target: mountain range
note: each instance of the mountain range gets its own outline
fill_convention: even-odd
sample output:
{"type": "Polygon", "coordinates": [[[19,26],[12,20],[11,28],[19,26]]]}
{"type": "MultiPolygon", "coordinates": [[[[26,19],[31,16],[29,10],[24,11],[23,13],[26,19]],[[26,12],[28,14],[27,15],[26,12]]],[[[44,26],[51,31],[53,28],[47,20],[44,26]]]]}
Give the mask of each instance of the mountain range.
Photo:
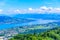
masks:
{"type": "Polygon", "coordinates": [[[17,14],[12,17],[21,18],[30,18],[39,19],[50,20],[60,20],[60,14],[51,14],[45,13],[47,14],[17,14]]]}
{"type": "Polygon", "coordinates": [[[0,18],[0,24],[10,24],[14,23],[12,24],[21,23],[25,23],[23,22],[27,23],[25,22],[35,21],[33,20],[21,18],[16,18],[5,15],[1,15],[0,18]]]}

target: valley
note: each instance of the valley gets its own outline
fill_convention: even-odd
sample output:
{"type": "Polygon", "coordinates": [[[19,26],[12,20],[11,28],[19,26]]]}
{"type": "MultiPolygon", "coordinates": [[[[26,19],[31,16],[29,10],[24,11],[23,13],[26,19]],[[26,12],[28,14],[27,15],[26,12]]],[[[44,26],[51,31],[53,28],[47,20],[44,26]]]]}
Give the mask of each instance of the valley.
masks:
{"type": "MultiPolygon", "coordinates": [[[[50,14],[34,14],[33,16],[32,14],[20,14],[18,16],[17,15],[14,15],[14,16],[8,16],[8,15],[0,16],[0,37],[3,37],[4,38],[4,40],[7,40],[15,36],[15,35],[17,35],[17,34],[33,34],[36,33],[37,35],[38,33],[43,33],[49,30],[54,30],[55,28],[60,28],[60,19],[59,19],[59,15],[58,14],[56,15],[55,14],[51,14],[51,15],[50,14]],[[55,16],[57,16],[55,17],[55,16]],[[56,17],[58,17],[56,18],[56,17]],[[35,17],[36,16],[36,17],[35,17]],[[43,16],[44,16],[44,17],[43,16]]],[[[12,40],[12,39],[11,39],[12,40]]]]}

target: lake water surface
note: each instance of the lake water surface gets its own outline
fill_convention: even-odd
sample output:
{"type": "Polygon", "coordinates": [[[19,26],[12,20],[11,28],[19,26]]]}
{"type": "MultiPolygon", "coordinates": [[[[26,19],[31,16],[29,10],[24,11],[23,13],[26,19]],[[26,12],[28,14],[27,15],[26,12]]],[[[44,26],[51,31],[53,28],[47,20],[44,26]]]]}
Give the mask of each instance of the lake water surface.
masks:
{"type": "Polygon", "coordinates": [[[52,22],[58,22],[60,20],[46,20],[38,19],[35,21],[24,23],[12,24],[0,24],[0,30],[3,29],[14,27],[19,26],[29,25],[40,24],[46,24],[52,22]]]}

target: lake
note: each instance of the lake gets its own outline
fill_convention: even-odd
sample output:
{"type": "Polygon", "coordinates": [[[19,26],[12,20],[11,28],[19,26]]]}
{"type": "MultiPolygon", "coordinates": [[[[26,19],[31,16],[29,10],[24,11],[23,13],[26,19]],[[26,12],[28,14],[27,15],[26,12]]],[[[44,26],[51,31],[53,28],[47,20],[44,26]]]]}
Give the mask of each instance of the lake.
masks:
{"type": "Polygon", "coordinates": [[[52,22],[58,22],[60,20],[46,20],[40,19],[36,19],[36,21],[26,22],[28,23],[23,23],[11,24],[0,24],[0,30],[9,28],[19,26],[29,25],[40,24],[46,24],[52,22]]]}

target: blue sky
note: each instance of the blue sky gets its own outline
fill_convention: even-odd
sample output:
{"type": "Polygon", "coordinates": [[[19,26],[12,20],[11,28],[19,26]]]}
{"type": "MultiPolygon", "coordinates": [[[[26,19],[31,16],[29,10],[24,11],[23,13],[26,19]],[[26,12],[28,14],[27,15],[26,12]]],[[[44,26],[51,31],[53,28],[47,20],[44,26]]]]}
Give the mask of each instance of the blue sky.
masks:
{"type": "Polygon", "coordinates": [[[60,7],[59,3],[60,5],[60,0],[0,0],[0,2],[1,4],[2,2],[1,7],[3,3],[4,4],[3,7],[9,9],[7,8],[12,8],[10,7],[15,8],[23,8],[21,9],[25,8],[29,8],[30,7],[35,8],[39,8],[40,6],[44,6],[51,7],[49,6],[54,7],[60,7]]]}
{"type": "Polygon", "coordinates": [[[29,12],[33,13],[37,13],[44,12],[42,13],[47,12],[54,12],[55,11],[59,13],[60,11],[60,0],[0,0],[0,15],[2,13],[6,14],[4,13],[31,13],[29,12]],[[54,9],[54,10],[53,11],[53,9],[54,9]]]}

